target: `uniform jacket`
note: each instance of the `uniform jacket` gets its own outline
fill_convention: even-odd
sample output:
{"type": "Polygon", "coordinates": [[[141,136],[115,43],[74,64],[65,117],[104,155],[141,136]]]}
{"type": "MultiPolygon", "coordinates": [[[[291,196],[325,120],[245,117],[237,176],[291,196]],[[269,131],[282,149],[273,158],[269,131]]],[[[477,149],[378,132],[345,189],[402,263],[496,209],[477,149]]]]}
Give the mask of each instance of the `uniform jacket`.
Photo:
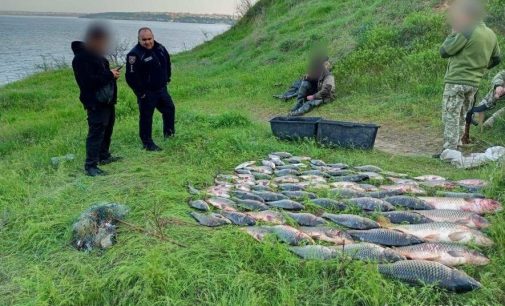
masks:
{"type": "Polygon", "coordinates": [[[335,79],[333,75],[330,71],[326,70],[322,73],[322,74],[318,81],[318,87],[317,92],[314,96],[316,100],[323,100],[325,103],[333,101],[335,98],[335,79]]]}
{"type": "Polygon", "coordinates": [[[80,90],[80,100],[86,109],[93,109],[99,105],[97,94],[100,90],[112,83],[114,87],[114,94],[112,104],[117,103],[117,85],[113,75],[110,70],[110,66],[108,60],[102,56],[93,53],[86,49],[84,42],[74,41],[71,46],[75,56],[72,63],[75,78],[80,90]]]}
{"type": "Polygon", "coordinates": [[[486,69],[490,69],[499,64],[501,60],[501,54],[497,38],[494,32],[482,22],[470,30],[465,32],[450,34],[443,44],[440,51],[442,57],[450,59],[445,77],[445,83],[449,84],[466,85],[478,87],[484,74],[486,69]]]}
{"type": "Polygon", "coordinates": [[[128,84],[139,98],[150,91],[156,91],[165,87],[171,80],[171,63],[170,56],[165,47],[157,42],[155,42],[154,47],[150,50],[147,49],[138,44],[133,48],[127,56],[126,80],[128,84]]]}

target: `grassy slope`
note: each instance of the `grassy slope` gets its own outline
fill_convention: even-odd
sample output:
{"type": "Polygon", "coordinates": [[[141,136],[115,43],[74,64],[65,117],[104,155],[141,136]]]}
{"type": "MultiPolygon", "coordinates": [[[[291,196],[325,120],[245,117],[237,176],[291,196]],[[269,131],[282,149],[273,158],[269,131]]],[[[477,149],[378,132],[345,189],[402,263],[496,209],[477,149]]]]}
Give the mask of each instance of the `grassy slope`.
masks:
{"type": "MultiPolygon", "coordinates": [[[[259,244],[234,229],[210,230],[192,226],[168,225],[164,233],[192,247],[183,248],[123,229],[117,246],[104,253],[80,254],[69,246],[71,224],[82,211],[98,200],[126,203],[132,209],[128,221],[152,228],[155,215],[189,220],[185,184],[190,181],[199,186],[211,184],[213,176],[245,160],[258,159],[272,151],[285,150],[334,162],[340,161],[355,164],[376,164],[389,170],[418,174],[435,173],[453,178],[481,177],[493,181],[488,195],[505,200],[503,168],[493,166],[471,171],[457,171],[449,166],[427,158],[394,156],[378,152],[360,152],[320,148],[311,143],[283,143],[272,138],[264,118],[286,111],[287,106],[271,100],[270,95],[287,85],[303,71],[305,57],[315,43],[328,44],[332,57],[337,60],[336,70],[339,86],[339,101],[318,111],[331,118],[364,120],[435,133],[439,131],[439,104],[444,62],[438,59],[436,48],[445,34],[442,16],[433,9],[436,1],[406,1],[262,0],[244,24],[196,50],[175,57],[175,74],[172,92],[178,106],[178,136],[168,142],[158,141],[167,149],[161,154],[147,154],[141,151],[137,138],[137,112],[134,97],[122,81],[113,150],[126,158],[124,162],[106,168],[112,175],[92,180],[82,175],[83,143],[86,132],[85,115],[76,100],[77,92],[70,70],[44,73],[0,89],[0,208],[0,304],[146,304],[232,304],[236,305],[305,304],[371,305],[376,304],[503,304],[505,300],[505,219],[503,213],[493,218],[494,224],[489,233],[497,243],[488,253],[493,263],[485,268],[464,268],[483,283],[485,288],[477,292],[458,296],[423,287],[412,287],[380,277],[372,264],[331,262],[302,262],[287,252],[285,247],[276,243],[259,244]],[[54,170],[48,163],[49,157],[77,152],[78,160],[54,170]]],[[[483,136],[488,142],[503,143],[499,136],[505,127],[503,123],[483,136]]],[[[160,122],[157,116],[156,133],[160,136],[160,122]]]]}

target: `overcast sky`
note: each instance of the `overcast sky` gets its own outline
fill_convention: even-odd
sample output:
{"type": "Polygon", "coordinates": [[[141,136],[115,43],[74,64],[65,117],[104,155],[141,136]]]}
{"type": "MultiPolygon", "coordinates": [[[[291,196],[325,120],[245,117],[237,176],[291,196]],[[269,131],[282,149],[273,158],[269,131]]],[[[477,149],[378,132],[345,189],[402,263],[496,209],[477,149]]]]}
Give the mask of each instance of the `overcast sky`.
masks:
{"type": "Polygon", "coordinates": [[[0,10],[13,11],[29,11],[52,12],[97,12],[120,11],[125,12],[148,11],[207,13],[234,14],[237,0],[0,0],[0,10]]]}

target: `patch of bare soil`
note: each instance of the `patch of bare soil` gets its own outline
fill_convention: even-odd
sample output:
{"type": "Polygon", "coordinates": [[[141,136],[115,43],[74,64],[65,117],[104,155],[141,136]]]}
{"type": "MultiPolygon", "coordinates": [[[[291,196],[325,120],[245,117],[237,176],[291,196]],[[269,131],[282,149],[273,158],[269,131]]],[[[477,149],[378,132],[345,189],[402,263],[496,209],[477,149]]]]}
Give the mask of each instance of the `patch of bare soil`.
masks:
{"type": "Polygon", "coordinates": [[[418,129],[396,127],[392,126],[382,125],[382,126],[378,134],[375,146],[376,149],[390,154],[408,156],[430,156],[441,151],[443,144],[442,134],[438,135],[427,129],[418,128],[418,129]]]}

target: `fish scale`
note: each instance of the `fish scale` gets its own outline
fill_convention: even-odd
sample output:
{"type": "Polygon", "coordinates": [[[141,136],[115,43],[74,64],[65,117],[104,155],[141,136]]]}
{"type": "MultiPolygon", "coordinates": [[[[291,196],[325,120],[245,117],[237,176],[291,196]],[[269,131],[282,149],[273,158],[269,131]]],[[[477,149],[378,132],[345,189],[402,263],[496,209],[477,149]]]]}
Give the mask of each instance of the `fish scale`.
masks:
{"type": "Polygon", "coordinates": [[[417,237],[424,240],[434,242],[447,242],[468,243],[473,242],[481,246],[492,246],[493,241],[480,232],[458,224],[447,222],[433,222],[433,223],[402,225],[393,226],[391,228],[417,237]]]}
{"type": "Polygon", "coordinates": [[[459,224],[467,226],[471,228],[475,228],[480,229],[489,227],[489,222],[483,217],[477,214],[470,212],[454,210],[424,210],[420,211],[412,211],[436,222],[450,222],[459,224]]]}
{"type": "Polygon", "coordinates": [[[463,272],[447,267],[442,264],[434,262],[419,260],[409,260],[405,261],[400,261],[390,264],[382,264],[378,266],[378,269],[381,274],[412,284],[426,284],[435,285],[444,289],[461,293],[471,291],[480,288],[481,284],[463,272]]]}
{"type": "Polygon", "coordinates": [[[416,245],[396,248],[393,250],[409,259],[418,260],[427,260],[439,262],[447,266],[454,266],[466,264],[485,265],[489,263],[489,259],[480,253],[469,249],[459,244],[445,243],[425,243],[416,245]]]}
{"type": "Polygon", "coordinates": [[[419,199],[423,200],[436,209],[441,209],[458,210],[474,212],[480,214],[490,213],[494,213],[502,210],[501,204],[497,201],[489,199],[469,199],[461,198],[439,197],[420,197],[419,199]]]}
{"type": "Polygon", "coordinates": [[[417,237],[397,231],[393,230],[385,229],[372,229],[370,230],[351,230],[347,232],[355,239],[358,239],[362,241],[367,242],[388,246],[403,246],[417,244],[424,242],[417,237]]]}
{"type": "Polygon", "coordinates": [[[356,244],[344,245],[341,249],[342,252],[354,259],[373,262],[382,263],[394,262],[402,260],[405,260],[405,257],[401,255],[394,252],[393,250],[385,248],[375,244],[367,243],[360,243],[356,244]]]}

